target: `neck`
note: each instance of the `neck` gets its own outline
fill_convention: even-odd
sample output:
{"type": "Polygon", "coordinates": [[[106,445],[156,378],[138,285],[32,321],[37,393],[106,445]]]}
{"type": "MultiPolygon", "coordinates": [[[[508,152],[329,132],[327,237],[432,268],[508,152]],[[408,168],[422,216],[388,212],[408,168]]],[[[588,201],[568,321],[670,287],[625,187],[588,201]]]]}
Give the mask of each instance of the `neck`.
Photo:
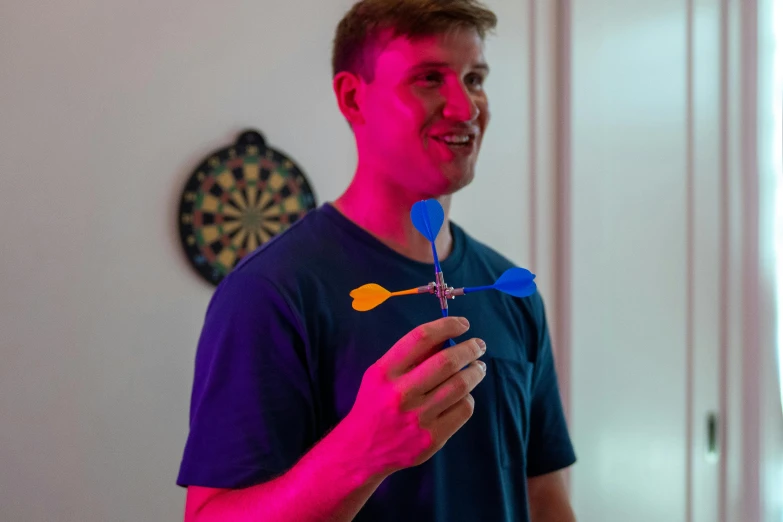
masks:
{"type": "MultiPolygon", "coordinates": [[[[379,180],[380,176],[365,175],[358,170],[352,182],[343,194],[334,202],[334,206],[349,219],[397,252],[419,262],[432,263],[432,249],[429,241],[416,230],[410,219],[410,210],[414,203],[429,197],[409,191],[397,185],[391,186],[379,180]]],[[[453,245],[453,240],[448,224],[451,195],[437,197],[444,210],[444,224],[439,232],[435,242],[439,260],[445,259],[451,252],[453,245]]]]}

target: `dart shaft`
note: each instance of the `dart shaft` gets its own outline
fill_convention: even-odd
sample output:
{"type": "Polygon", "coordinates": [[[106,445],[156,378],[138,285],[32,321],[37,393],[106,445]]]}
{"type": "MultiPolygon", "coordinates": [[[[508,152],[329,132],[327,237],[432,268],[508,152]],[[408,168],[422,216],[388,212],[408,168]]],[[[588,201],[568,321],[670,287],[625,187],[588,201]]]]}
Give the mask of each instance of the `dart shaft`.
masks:
{"type": "Polygon", "coordinates": [[[389,296],[396,296],[409,295],[425,293],[429,292],[429,286],[423,286],[421,287],[415,288],[407,290],[392,292],[389,296]]]}
{"type": "Polygon", "coordinates": [[[436,273],[437,274],[442,274],[441,268],[439,262],[437,251],[434,242],[431,242],[432,252],[433,250],[433,256],[436,273]]]}
{"type": "MultiPolygon", "coordinates": [[[[494,289],[494,286],[490,285],[488,286],[471,287],[467,288],[460,289],[458,290],[462,290],[462,294],[466,294],[479,291],[494,289]]],[[[462,295],[460,294],[453,294],[456,295],[462,295]]]]}

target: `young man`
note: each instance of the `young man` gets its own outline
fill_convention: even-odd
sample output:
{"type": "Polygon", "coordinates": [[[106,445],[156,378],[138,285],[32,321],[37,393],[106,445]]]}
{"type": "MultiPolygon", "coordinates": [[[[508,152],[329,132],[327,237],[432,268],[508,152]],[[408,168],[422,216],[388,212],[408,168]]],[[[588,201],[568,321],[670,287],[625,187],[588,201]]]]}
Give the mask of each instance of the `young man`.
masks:
{"type": "MultiPolygon", "coordinates": [[[[197,354],[189,436],[177,484],[188,487],[186,520],[434,522],[487,521],[574,521],[559,472],[575,461],[561,406],[542,300],[538,294],[522,299],[493,292],[478,293],[449,303],[452,317],[437,319],[440,307],[430,298],[400,298],[365,314],[352,310],[349,291],[371,281],[393,290],[430,282],[434,275],[431,246],[412,226],[408,212],[415,201],[437,197],[448,215],[451,194],[470,183],[490,113],[483,85],[489,71],[483,53],[484,35],[496,25],[495,15],[473,0],[365,0],[355,5],[338,26],[334,47],[334,89],[340,109],[355,133],[359,159],[353,182],[335,204],[325,204],[246,259],[221,283],[210,304],[197,354]],[[449,337],[459,344],[443,350],[449,337]]],[[[443,270],[454,287],[494,280],[512,264],[447,220],[435,242],[443,270]]]]}

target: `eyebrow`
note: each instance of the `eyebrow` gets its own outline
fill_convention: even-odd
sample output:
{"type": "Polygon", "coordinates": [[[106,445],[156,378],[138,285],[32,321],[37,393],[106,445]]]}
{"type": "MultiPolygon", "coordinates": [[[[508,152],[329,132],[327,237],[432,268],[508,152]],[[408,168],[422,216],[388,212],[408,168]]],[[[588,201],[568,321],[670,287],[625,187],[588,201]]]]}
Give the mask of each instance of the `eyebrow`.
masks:
{"type": "MultiPolygon", "coordinates": [[[[414,72],[419,71],[424,69],[443,68],[449,67],[449,64],[445,62],[431,61],[424,61],[410,67],[409,72],[414,72]]],[[[471,68],[481,70],[488,73],[489,71],[489,66],[484,62],[478,62],[473,64],[471,68]]]]}

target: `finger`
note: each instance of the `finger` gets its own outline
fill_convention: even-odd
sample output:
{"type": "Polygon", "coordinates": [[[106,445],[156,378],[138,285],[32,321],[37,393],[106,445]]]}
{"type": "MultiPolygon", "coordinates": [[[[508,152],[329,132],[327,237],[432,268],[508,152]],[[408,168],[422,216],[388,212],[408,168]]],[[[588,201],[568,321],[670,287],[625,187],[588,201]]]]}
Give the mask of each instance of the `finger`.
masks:
{"type": "Polygon", "coordinates": [[[471,393],[486,375],[486,364],[482,361],[473,361],[464,371],[460,371],[424,397],[421,408],[421,415],[422,423],[428,423],[440,416],[471,393]]]}
{"type": "Polygon", "coordinates": [[[409,332],[377,361],[384,369],[398,375],[403,373],[413,366],[417,365],[434,353],[442,348],[443,344],[447,339],[461,335],[467,331],[469,327],[467,319],[456,317],[446,317],[419,326],[409,332]]]}
{"type": "Polygon", "coordinates": [[[401,377],[401,384],[415,394],[427,394],[442,384],[484,354],[486,350],[486,345],[482,340],[474,338],[462,342],[452,347],[440,350],[433,354],[427,359],[401,377]]]}
{"type": "Polygon", "coordinates": [[[438,450],[443,447],[450,437],[454,435],[472,416],[475,406],[475,402],[473,396],[468,394],[444,412],[435,421],[431,428],[433,439],[438,442],[437,447],[438,450]]]}

